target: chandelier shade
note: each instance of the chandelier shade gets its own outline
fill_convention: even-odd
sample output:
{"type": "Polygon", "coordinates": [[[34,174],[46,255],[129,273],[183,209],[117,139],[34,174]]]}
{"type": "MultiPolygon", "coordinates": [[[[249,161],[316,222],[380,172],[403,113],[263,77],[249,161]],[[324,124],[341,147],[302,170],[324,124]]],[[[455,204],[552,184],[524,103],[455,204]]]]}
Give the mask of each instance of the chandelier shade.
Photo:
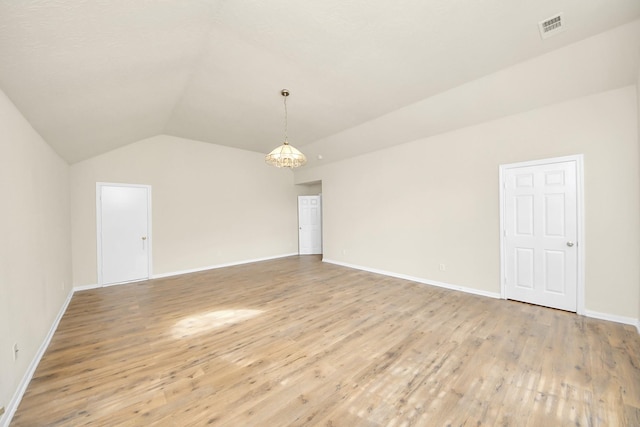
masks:
{"type": "Polygon", "coordinates": [[[281,94],[284,98],[285,124],[285,128],[284,143],[270,152],[265,158],[267,164],[280,168],[296,168],[306,164],[307,160],[304,154],[288,143],[287,128],[287,106],[286,102],[289,92],[287,89],[282,89],[281,94]]]}
{"type": "Polygon", "coordinates": [[[276,148],[267,155],[265,159],[268,164],[280,168],[284,167],[295,168],[302,166],[307,163],[305,155],[285,141],[282,145],[276,148]]]}

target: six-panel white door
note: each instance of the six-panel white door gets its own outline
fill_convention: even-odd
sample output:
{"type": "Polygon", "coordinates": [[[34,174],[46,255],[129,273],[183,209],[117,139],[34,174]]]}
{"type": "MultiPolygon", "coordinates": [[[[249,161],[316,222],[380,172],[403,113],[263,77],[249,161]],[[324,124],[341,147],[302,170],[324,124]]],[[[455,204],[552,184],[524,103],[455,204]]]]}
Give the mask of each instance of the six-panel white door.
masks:
{"type": "Polygon", "coordinates": [[[505,226],[504,235],[506,298],[575,312],[577,308],[577,169],[575,160],[531,166],[508,168],[503,171],[505,226]]]}
{"type": "Polygon", "coordinates": [[[299,254],[322,254],[322,221],[321,196],[298,196],[299,240],[299,254]]]}
{"type": "Polygon", "coordinates": [[[99,238],[99,282],[104,285],[145,279],[149,278],[150,266],[149,194],[150,190],[147,186],[124,186],[103,184],[98,186],[99,196],[98,204],[99,208],[98,226],[99,238]]]}

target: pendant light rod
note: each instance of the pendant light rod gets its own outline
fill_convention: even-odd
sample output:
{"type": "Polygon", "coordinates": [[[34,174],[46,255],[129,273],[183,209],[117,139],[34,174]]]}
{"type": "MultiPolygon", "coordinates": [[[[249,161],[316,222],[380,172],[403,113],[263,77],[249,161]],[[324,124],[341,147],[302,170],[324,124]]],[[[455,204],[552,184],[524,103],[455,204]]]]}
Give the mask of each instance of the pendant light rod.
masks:
{"type": "Polygon", "coordinates": [[[283,95],[284,103],[285,119],[284,136],[285,136],[284,140],[284,144],[288,144],[288,119],[287,102],[287,98],[290,94],[288,90],[286,89],[282,89],[281,92],[282,97],[283,95]]]}

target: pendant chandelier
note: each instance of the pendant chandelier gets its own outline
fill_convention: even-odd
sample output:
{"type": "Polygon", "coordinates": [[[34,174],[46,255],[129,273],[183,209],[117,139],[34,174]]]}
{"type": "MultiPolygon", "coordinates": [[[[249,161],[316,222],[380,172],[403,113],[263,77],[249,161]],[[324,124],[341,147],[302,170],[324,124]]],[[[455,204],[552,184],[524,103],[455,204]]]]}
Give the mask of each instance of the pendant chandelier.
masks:
{"type": "Polygon", "coordinates": [[[307,161],[305,155],[288,143],[287,130],[287,97],[289,96],[289,92],[286,88],[280,92],[284,99],[285,125],[284,130],[284,143],[269,153],[265,158],[267,164],[280,168],[285,167],[293,169],[304,165],[307,161]]]}

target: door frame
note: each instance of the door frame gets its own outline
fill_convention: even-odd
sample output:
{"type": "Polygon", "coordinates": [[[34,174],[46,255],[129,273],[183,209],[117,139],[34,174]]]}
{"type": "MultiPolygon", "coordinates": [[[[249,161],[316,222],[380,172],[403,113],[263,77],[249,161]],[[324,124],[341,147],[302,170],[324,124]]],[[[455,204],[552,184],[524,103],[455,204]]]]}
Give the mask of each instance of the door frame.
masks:
{"type": "Polygon", "coordinates": [[[499,167],[499,189],[500,211],[500,282],[501,290],[500,294],[502,299],[507,299],[506,280],[506,267],[505,241],[506,223],[505,188],[506,184],[505,179],[506,171],[510,169],[573,161],[576,165],[576,195],[577,257],[577,314],[585,315],[585,244],[584,221],[584,154],[573,155],[553,158],[535,160],[501,165],[499,167]]]}
{"type": "Polygon", "coordinates": [[[147,221],[148,233],[147,237],[148,251],[148,277],[140,280],[149,280],[152,276],[152,210],[151,196],[152,186],[150,185],[133,184],[100,182],[96,182],[96,211],[97,253],[97,283],[99,287],[117,285],[118,283],[104,285],[103,281],[102,260],[102,217],[101,213],[102,209],[101,194],[102,187],[118,187],[141,188],[147,189],[147,221]]]}

